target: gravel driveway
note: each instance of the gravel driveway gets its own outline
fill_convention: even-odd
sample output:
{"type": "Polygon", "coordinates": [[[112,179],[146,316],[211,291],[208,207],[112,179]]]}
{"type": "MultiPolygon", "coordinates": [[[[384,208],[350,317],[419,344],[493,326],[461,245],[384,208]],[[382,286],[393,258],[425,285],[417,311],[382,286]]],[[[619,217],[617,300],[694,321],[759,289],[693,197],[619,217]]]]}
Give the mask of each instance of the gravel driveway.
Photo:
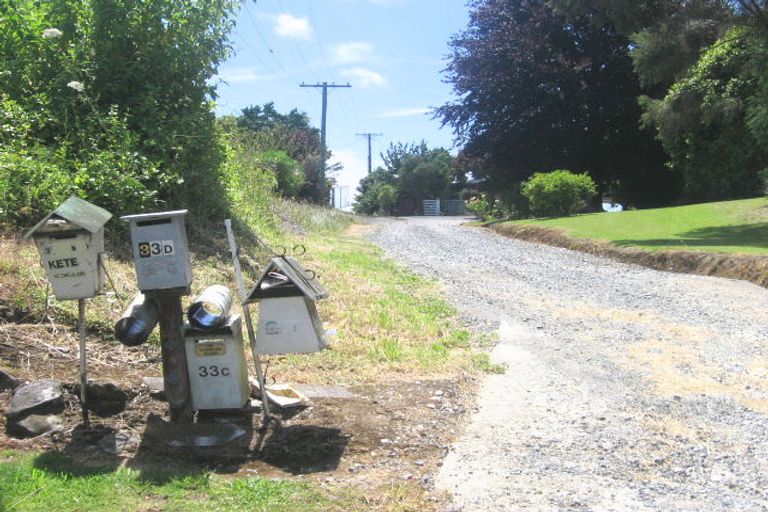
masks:
{"type": "Polygon", "coordinates": [[[508,239],[479,228],[463,227],[457,218],[413,218],[406,220],[384,220],[371,238],[394,258],[419,273],[439,279],[447,295],[471,324],[498,331],[499,340],[492,357],[508,366],[504,375],[488,376],[479,392],[477,410],[445,461],[435,483],[452,494],[456,511],[566,510],[571,511],[756,511],[768,508],[768,290],[744,282],[653,271],[562,249],[508,239]]]}

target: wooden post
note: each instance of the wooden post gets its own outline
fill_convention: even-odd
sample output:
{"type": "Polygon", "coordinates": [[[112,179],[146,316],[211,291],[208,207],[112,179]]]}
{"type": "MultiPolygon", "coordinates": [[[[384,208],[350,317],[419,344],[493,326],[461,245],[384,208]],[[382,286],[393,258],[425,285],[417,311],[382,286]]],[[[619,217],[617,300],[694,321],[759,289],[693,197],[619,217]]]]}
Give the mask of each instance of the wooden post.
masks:
{"type": "Polygon", "coordinates": [[[164,382],[164,392],[170,409],[171,421],[190,424],[193,420],[193,414],[187,363],[183,334],[183,313],[180,295],[173,295],[155,291],[152,295],[159,307],[160,313],[159,321],[164,382]]]}
{"type": "Polygon", "coordinates": [[[86,327],[85,318],[86,304],[85,299],[78,299],[78,322],[79,346],[80,401],[83,425],[89,427],[89,415],[87,405],[87,378],[86,355],[86,327]]]}

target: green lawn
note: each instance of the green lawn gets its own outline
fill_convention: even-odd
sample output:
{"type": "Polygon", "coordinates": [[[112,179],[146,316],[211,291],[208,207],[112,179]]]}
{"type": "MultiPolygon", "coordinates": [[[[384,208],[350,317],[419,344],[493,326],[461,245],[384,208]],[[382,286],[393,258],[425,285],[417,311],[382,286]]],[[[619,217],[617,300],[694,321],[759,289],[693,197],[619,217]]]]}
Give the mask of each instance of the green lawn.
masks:
{"type": "Polygon", "coordinates": [[[611,241],[614,245],[637,247],[648,250],[680,249],[707,252],[754,254],[768,254],[768,198],[709,203],[667,208],[581,215],[575,217],[517,221],[516,224],[526,224],[564,230],[571,237],[611,241]]]}

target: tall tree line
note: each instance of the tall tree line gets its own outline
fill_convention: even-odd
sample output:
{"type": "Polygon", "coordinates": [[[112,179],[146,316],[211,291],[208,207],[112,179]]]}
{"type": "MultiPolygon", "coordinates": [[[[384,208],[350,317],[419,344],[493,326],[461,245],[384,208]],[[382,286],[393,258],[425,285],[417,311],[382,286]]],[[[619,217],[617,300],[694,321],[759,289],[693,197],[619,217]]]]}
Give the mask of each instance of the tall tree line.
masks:
{"type": "Polygon", "coordinates": [[[0,135],[0,180],[3,214],[22,224],[74,192],[117,212],[204,203],[213,215],[226,207],[221,172],[225,151],[216,132],[212,103],[216,91],[210,80],[229,53],[227,37],[233,25],[237,1],[157,0],[138,2],[130,0],[2,0],[0,6],[0,108],[4,129],[0,135]]]}
{"type": "Polygon", "coordinates": [[[751,196],[760,192],[759,171],[766,167],[766,157],[758,140],[766,117],[761,96],[765,87],[762,35],[764,31],[762,2],[627,0],[476,0],[471,3],[469,26],[450,41],[452,51],[446,73],[458,99],[437,109],[437,117],[452,127],[475,176],[490,190],[506,190],[513,195],[520,182],[535,172],[563,168],[591,174],[601,191],[638,207],[678,202],[751,196]]]}

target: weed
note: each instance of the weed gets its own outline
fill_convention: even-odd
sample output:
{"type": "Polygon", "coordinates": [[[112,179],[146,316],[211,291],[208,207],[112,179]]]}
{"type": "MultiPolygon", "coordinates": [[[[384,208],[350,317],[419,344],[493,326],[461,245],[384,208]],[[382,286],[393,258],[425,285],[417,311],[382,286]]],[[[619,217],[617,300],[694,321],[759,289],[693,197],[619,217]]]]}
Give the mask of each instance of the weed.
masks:
{"type": "Polygon", "coordinates": [[[403,360],[403,348],[400,342],[397,340],[389,338],[385,338],[376,342],[371,352],[374,361],[379,361],[391,363],[397,362],[403,360]]]}
{"type": "Polygon", "coordinates": [[[492,362],[490,356],[487,352],[481,352],[473,355],[472,360],[474,367],[479,371],[490,374],[502,374],[507,370],[505,365],[492,362]]]}

